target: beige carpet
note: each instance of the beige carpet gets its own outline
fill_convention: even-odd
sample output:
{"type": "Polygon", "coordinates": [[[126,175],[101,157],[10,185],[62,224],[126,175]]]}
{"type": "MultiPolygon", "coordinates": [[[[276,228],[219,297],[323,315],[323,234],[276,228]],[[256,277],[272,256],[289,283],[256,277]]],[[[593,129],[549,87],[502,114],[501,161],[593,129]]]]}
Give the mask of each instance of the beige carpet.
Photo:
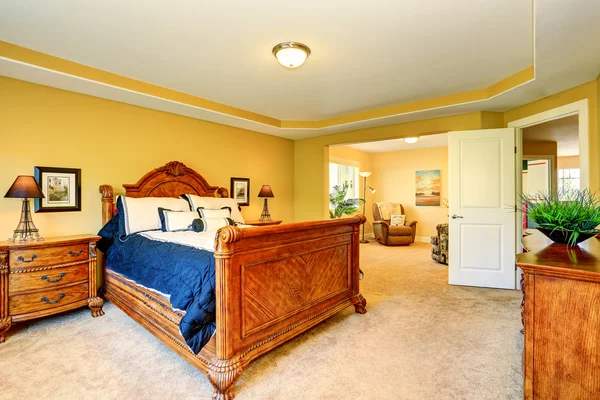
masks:
{"type": "MultiPolygon", "coordinates": [[[[475,399],[522,399],[522,376],[520,363],[523,342],[520,333],[520,292],[448,286],[446,266],[431,261],[429,255],[430,245],[421,243],[406,247],[389,248],[372,243],[361,247],[362,268],[366,275],[361,289],[368,302],[366,315],[353,314],[353,309],[348,309],[249,365],[237,385],[238,399],[401,399],[412,400],[475,399]]],[[[9,333],[6,344],[0,345],[0,399],[61,399],[211,399],[212,389],[206,378],[112,305],[108,303],[105,317],[92,319],[86,309],[30,323],[17,324],[9,333]]]]}

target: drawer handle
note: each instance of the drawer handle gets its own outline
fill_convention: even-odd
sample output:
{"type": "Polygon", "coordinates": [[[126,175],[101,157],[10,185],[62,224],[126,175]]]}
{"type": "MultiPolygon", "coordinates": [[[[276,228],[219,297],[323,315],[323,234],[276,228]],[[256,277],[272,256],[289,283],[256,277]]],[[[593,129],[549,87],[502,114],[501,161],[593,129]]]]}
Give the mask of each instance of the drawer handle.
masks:
{"type": "Polygon", "coordinates": [[[65,294],[63,293],[61,293],[58,298],[59,299],[53,300],[48,300],[48,298],[44,296],[45,297],[42,297],[41,301],[47,304],[55,304],[61,301],[65,296],[65,294]]]}
{"type": "Polygon", "coordinates": [[[68,251],[68,254],[74,257],[76,257],[82,254],[84,250],[82,249],[80,249],[78,253],[76,253],[71,250],[68,251]]]}
{"type": "Polygon", "coordinates": [[[60,281],[66,274],[65,272],[61,272],[58,278],[56,279],[50,279],[45,275],[41,277],[41,280],[45,280],[50,283],[55,283],[60,281]]]}
{"type": "Polygon", "coordinates": [[[37,255],[35,254],[33,254],[30,260],[25,260],[23,256],[19,256],[18,259],[18,260],[22,262],[29,263],[33,262],[37,257],[37,255]]]}

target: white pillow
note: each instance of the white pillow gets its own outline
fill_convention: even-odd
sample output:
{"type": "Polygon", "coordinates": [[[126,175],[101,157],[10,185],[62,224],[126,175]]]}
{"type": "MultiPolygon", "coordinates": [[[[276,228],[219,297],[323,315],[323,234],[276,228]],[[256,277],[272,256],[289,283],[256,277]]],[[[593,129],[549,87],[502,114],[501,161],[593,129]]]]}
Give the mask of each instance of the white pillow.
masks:
{"type": "Polygon", "coordinates": [[[229,207],[225,207],[220,209],[206,209],[202,207],[198,207],[197,211],[200,217],[205,219],[220,218],[231,218],[231,210],[229,207]]]}
{"type": "Polygon", "coordinates": [[[198,218],[193,221],[192,228],[195,232],[215,231],[223,227],[235,224],[231,218],[198,218]]]}
{"type": "Polygon", "coordinates": [[[192,224],[195,219],[199,219],[199,215],[198,212],[190,211],[173,211],[159,207],[158,211],[161,222],[161,228],[163,232],[167,232],[182,231],[192,230],[192,224]]]}
{"type": "Polygon", "coordinates": [[[390,226],[403,226],[405,225],[406,217],[405,215],[397,214],[392,214],[390,217],[390,226]]]}
{"type": "Polygon", "coordinates": [[[196,210],[200,207],[207,209],[219,210],[223,207],[231,207],[231,217],[235,222],[240,223],[245,223],[243,216],[239,210],[238,205],[235,199],[231,198],[226,198],[204,197],[199,196],[191,194],[186,194],[179,196],[184,199],[185,199],[189,202],[190,206],[189,210],[196,210]]]}
{"type": "Polygon", "coordinates": [[[123,235],[128,235],[139,232],[154,230],[161,230],[161,223],[159,215],[157,211],[159,207],[175,211],[189,211],[189,203],[185,200],[176,198],[160,197],[152,197],[136,198],[121,196],[117,196],[117,205],[119,209],[119,215],[120,233],[123,235]]]}

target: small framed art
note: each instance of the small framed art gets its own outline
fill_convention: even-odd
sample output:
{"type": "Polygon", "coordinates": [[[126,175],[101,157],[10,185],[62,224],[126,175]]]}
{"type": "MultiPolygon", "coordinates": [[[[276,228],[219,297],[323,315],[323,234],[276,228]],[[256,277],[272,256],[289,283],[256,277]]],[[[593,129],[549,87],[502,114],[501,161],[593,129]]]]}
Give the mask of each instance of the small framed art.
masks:
{"type": "Polygon", "coordinates": [[[52,212],[81,211],[81,169],[46,167],[42,167],[36,166],[34,170],[34,176],[43,193],[46,198],[40,199],[35,199],[34,208],[36,212],[52,212]]]}
{"type": "Polygon", "coordinates": [[[249,204],[250,178],[231,178],[230,189],[230,196],[236,200],[239,206],[248,206],[249,204]]]}

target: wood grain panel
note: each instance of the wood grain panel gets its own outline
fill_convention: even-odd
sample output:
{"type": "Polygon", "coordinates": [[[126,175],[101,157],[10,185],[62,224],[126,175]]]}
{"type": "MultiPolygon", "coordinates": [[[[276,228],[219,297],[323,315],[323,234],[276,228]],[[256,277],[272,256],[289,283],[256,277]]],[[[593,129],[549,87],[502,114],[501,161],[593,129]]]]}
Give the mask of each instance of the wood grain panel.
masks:
{"type": "Polygon", "coordinates": [[[349,283],[348,246],[343,245],[323,250],[316,251],[272,261],[250,264],[243,267],[243,330],[244,338],[258,329],[263,329],[288,315],[298,312],[328,297],[350,288],[349,283]]]}
{"type": "Polygon", "coordinates": [[[536,275],[535,280],[534,338],[535,336],[534,350],[533,392],[536,399],[551,400],[590,400],[600,398],[600,286],[593,283],[536,275]]]}
{"type": "Polygon", "coordinates": [[[9,298],[9,311],[11,315],[23,314],[45,310],[87,299],[88,297],[88,282],[74,285],[68,285],[49,290],[40,291],[28,294],[12,295],[9,298]]]}
{"type": "Polygon", "coordinates": [[[34,247],[26,249],[10,250],[10,263],[11,271],[18,269],[28,269],[81,261],[87,261],[89,255],[88,242],[81,242],[81,243],[41,248],[34,247]]]}
{"type": "Polygon", "coordinates": [[[76,282],[86,281],[88,278],[88,262],[84,260],[84,264],[77,265],[61,268],[57,268],[35,272],[19,273],[10,274],[9,278],[11,293],[16,294],[21,292],[42,289],[49,289],[76,282]]]}

